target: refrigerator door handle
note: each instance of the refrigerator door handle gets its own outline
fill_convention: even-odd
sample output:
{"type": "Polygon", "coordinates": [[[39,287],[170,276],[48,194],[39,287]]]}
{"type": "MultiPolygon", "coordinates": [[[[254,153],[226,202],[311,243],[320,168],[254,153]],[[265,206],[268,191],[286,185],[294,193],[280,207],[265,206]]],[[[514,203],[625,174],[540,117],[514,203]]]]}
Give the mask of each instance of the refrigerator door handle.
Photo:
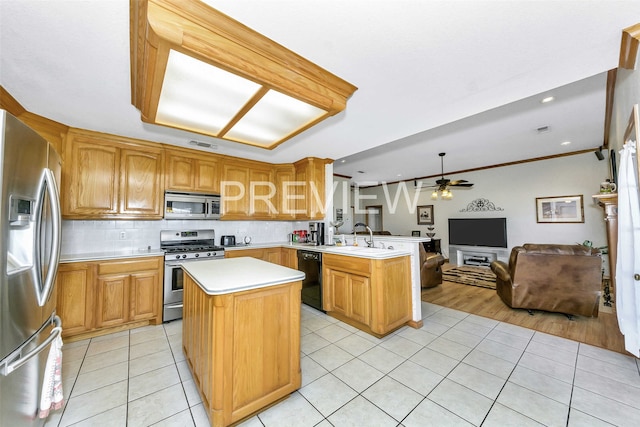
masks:
{"type": "MultiPolygon", "coordinates": [[[[57,315],[53,317],[54,327],[47,338],[42,343],[25,355],[16,360],[10,362],[7,361],[0,365],[0,375],[7,376],[17,369],[21,367],[31,359],[39,354],[55,340],[59,337],[62,331],[61,319],[57,315]]],[[[16,355],[20,355],[20,351],[16,351],[16,355]]]]}
{"type": "Polygon", "coordinates": [[[52,229],[51,253],[46,277],[42,280],[39,261],[36,264],[36,282],[40,285],[37,293],[39,306],[44,306],[49,298],[52,291],[57,271],[59,261],[61,232],[61,216],[59,195],[53,171],[49,168],[45,168],[43,177],[40,188],[40,203],[36,217],[36,241],[34,246],[36,253],[36,260],[40,260],[41,229],[42,223],[42,217],[45,201],[42,193],[46,192],[49,197],[49,204],[51,209],[52,229]]]}

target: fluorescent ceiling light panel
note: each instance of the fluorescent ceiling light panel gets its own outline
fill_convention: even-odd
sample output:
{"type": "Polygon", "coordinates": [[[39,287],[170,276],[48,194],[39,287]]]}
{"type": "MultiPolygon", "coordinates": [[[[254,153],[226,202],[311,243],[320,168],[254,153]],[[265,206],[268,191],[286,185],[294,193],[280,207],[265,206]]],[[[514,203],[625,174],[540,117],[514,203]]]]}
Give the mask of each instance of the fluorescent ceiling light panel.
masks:
{"type": "Polygon", "coordinates": [[[260,88],[261,86],[251,81],[174,50],[170,50],[156,116],[156,123],[177,127],[191,129],[216,136],[260,88]]]}
{"type": "Polygon", "coordinates": [[[257,103],[254,107],[235,124],[224,136],[228,138],[242,142],[249,142],[265,146],[269,146],[285,138],[290,134],[325,115],[326,111],[270,89],[257,103]]]}
{"type": "Polygon", "coordinates": [[[348,99],[358,88],[199,0],[132,0],[130,21],[132,102],[140,111],[143,122],[163,125],[269,149],[273,148],[323,120],[344,110],[348,99]]]}

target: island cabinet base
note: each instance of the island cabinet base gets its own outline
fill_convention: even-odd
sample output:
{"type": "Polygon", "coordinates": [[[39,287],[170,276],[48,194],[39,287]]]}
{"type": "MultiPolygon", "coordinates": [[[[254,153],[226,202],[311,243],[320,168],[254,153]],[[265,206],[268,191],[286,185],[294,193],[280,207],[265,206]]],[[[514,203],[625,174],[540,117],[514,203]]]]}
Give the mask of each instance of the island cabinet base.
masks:
{"type": "Polygon", "coordinates": [[[221,295],[207,295],[189,274],[184,274],[183,346],[184,352],[212,426],[216,427],[234,424],[285,398],[301,386],[300,350],[300,305],[301,281],[221,295]]]}
{"type": "Polygon", "coordinates": [[[412,306],[411,289],[410,256],[404,256],[385,259],[371,259],[331,254],[326,254],[323,258],[323,306],[327,314],[377,337],[382,337],[407,324],[411,321],[412,306]]]}

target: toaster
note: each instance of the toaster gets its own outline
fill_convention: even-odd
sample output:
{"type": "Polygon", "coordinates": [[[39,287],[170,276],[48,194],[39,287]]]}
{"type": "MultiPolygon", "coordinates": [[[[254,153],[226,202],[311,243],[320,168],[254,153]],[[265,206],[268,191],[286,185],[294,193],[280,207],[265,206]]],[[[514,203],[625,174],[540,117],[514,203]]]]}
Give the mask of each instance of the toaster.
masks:
{"type": "Polygon", "coordinates": [[[236,243],[235,236],[231,235],[224,235],[222,236],[221,237],[221,243],[220,241],[221,246],[235,246],[236,243]]]}

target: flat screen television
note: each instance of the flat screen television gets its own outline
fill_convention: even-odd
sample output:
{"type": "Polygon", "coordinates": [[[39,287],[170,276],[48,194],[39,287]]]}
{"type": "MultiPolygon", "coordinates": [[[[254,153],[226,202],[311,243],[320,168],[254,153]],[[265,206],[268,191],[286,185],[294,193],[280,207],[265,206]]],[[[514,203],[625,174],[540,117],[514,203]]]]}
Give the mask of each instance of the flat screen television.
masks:
{"type": "Polygon", "coordinates": [[[507,248],[507,242],[506,218],[449,218],[449,245],[455,245],[474,246],[497,247],[507,248]]]}

